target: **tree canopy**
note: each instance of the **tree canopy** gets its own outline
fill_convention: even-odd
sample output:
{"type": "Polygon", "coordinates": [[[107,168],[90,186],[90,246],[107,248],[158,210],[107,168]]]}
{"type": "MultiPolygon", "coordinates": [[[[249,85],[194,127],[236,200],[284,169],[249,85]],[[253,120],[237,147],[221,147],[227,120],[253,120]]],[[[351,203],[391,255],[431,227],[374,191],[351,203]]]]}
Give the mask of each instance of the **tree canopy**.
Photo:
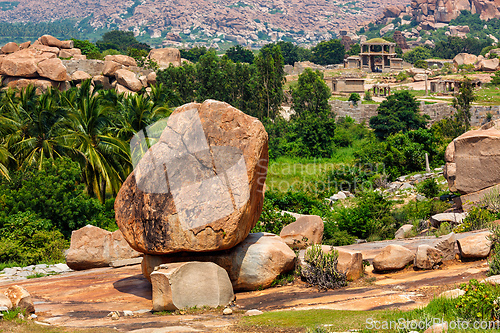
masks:
{"type": "Polygon", "coordinates": [[[322,65],[338,64],[343,62],[345,51],[344,47],[338,39],[333,40],[321,42],[311,49],[312,53],[312,61],[317,64],[322,65]]]}

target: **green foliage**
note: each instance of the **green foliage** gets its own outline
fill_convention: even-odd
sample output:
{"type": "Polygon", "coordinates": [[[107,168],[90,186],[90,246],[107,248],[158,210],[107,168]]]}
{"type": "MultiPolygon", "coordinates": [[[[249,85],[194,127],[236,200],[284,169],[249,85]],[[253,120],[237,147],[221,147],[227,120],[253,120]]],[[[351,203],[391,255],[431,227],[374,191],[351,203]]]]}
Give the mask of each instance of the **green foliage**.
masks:
{"type": "Polygon", "coordinates": [[[371,90],[370,89],[366,91],[364,96],[364,100],[367,101],[373,101],[372,94],[371,90]]]}
{"type": "Polygon", "coordinates": [[[0,261],[5,262],[15,262],[25,265],[37,264],[42,262],[47,263],[55,263],[64,261],[64,256],[63,252],[69,245],[62,235],[58,230],[54,230],[50,220],[42,219],[32,212],[27,211],[13,214],[3,219],[0,231],[0,261]]]}
{"type": "Polygon", "coordinates": [[[359,94],[357,93],[351,93],[348,99],[348,101],[352,102],[354,106],[354,104],[355,104],[361,99],[359,94]]]}
{"type": "Polygon", "coordinates": [[[457,120],[464,124],[466,132],[470,129],[471,111],[470,113],[471,104],[477,99],[472,82],[469,78],[465,78],[461,83],[460,87],[458,91],[454,96],[453,107],[457,110],[456,115],[457,120]]]}
{"type": "Polygon", "coordinates": [[[208,52],[207,48],[205,47],[194,47],[192,48],[187,50],[183,49],[180,50],[181,56],[181,57],[194,63],[198,62],[201,56],[202,56],[208,52]]]}
{"type": "Polygon", "coordinates": [[[417,60],[416,62],[415,60],[414,67],[418,68],[427,69],[428,67],[427,62],[424,60],[417,60]]]}
{"type": "Polygon", "coordinates": [[[402,82],[406,80],[409,76],[407,72],[405,71],[401,71],[401,73],[400,71],[396,77],[396,79],[398,82],[402,82]]]}
{"type": "Polygon", "coordinates": [[[404,132],[426,127],[428,118],[420,115],[417,102],[408,91],[404,91],[402,92],[398,92],[390,96],[384,101],[380,105],[377,110],[379,115],[370,118],[370,127],[374,129],[375,135],[381,139],[385,139],[390,135],[401,131],[404,132]]]}
{"type": "Polygon", "coordinates": [[[302,271],[302,274],[306,282],[321,289],[335,289],[343,287],[347,285],[346,274],[337,270],[338,256],[338,251],[332,249],[329,253],[324,253],[322,249],[321,245],[313,245],[306,251],[304,259],[307,265],[302,271]]]}
{"type": "Polygon", "coordinates": [[[417,189],[419,193],[423,194],[424,196],[428,198],[432,198],[436,197],[439,193],[440,191],[439,186],[435,180],[436,179],[430,178],[417,185],[417,189]]]}
{"type": "Polygon", "coordinates": [[[465,291],[465,294],[459,297],[456,305],[458,314],[464,319],[474,321],[481,321],[498,320],[500,317],[500,304],[498,304],[498,299],[500,296],[500,291],[497,287],[487,283],[481,283],[475,279],[471,279],[468,284],[464,283],[460,285],[460,289],[465,291]]]}
{"type": "Polygon", "coordinates": [[[487,228],[490,226],[490,222],[495,220],[498,217],[486,209],[479,207],[473,207],[468,213],[468,214],[459,226],[454,229],[454,232],[458,233],[472,231],[487,228]]]}
{"type": "Polygon", "coordinates": [[[417,47],[416,47],[410,51],[406,52],[403,56],[403,60],[413,64],[415,64],[420,60],[425,60],[431,58],[431,51],[427,48],[419,46],[417,47]]]}
{"type": "Polygon", "coordinates": [[[254,55],[252,51],[248,49],[243,48],[241,45],[237,45],[230,48],[226,51],[225,55],[231,60],[236,63],[239,62],[245,63],[249,63],[249,64],[253,63],[254,57],[254,55]]]}
{"type": "Polygon", "coordinates": [[[327,41],[322,41],[312,48],[312,61],[317,64],[322,65],[338,64],[343,62],[345,51],[344,47],[338,39],[327,41]]]}
{"type": "Polygon", "coordinates": [[[347,53],[350,56],[354,56],[358,55],[361,51],[361,49],[360,44],[355,44],[351,46],[351,47],[347,53]]]}
{"type": "Polygon", "coordinates": [[[306,68],[304,72],[299,75],[297,86],[292,88],[293,108],[296,113],[299,117],[309,114],[316,115],[320,117],[327,117],[331,111],[331,108],[328,102],[331,95],[330,90],[326,84],[323,77],[323,73],[306,68]]]}
{"type": "MultiPolygon", "coordinates": [[[[467,53],[472,54],[479,55],[484,48],[492,44],[492,40],[488,38],[482,39],[481,40],[474,38],[470,37],[464,38],[448,36],[446,40],[437,41],[432,51],[432,56],[436,58],[445,59],[453,59],[457,54],[462,53],[467,53]]],[[[472,26],[471,29],[472,32],[472,26]]]]}
{"type": "Polygon", "coordinates": [[[272,49],[275,45],[279,46],[284,60],[284,64],[293,66],[295,62],[304,61],[310,61],[312,57],[312,54],[310,50],[305,48],[300,47],[291,42],[284,41],[280,41],[276,43],[271,43],[263,46],[261,50],[264,49],[272,49]]]}
{"type": "Polygon", "coordinates": [[[267,198],[267,192],[266,197],[264,201],[262,212],[258,222],[256,226],[252,229],[251,233],[266,232],[271,233],[279,235],[282,229],[287,225],[291,223],[295,222],[295,218],[288,214],[282,214],[281,211],[277,205],[273,205],[273,202],[267,198]]]}
{"type": "Polygon", "coordinates": [[[87,56],[87,59],[101,59],[101,55],[98,47],[93,43],[87,40],[78,40],[73,38],[74,46],[75,48],[79,48],[81,50],[82,54],[87,56]]]}
{"type": "Polygon", "coordinates": [[[491,83],[497,86],[499,86],[500,84],[500,71],[497,71],[491,78],[491,83]]]}
{"type": "Polygon", "coordinates": [[[354,145],[354,144],[372,136],[372,132],[363,124],[356,124],[354,120],[348,116],[346,117],[341,117],[337,118],[337,121],[333,140],[336,147],[350,147],[354,145]]]}
{"type": "Polygon", "coordinates": [[[102,36],[100,40],[96,42],[97,47],[99,48],[101,52],[110,49],[115,49],[125,53],[129,48],[143,50],[148,52],[152,49],[148,44],[140,43],[134,36],[133,32],[127,31],[114,30],[107,32],[102,36]]]}

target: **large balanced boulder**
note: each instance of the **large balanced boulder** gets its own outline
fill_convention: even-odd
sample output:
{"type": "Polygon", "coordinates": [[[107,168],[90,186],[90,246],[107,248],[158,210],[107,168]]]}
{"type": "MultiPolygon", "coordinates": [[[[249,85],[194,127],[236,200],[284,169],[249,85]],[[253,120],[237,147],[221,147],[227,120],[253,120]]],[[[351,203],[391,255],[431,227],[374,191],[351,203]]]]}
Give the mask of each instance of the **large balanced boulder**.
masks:
{"type": "Polygon", "coordinates": [[[143,86],[141,82],[136,76],[136,74],[128,70],[124,69],[119,69],[115,72],[115,76],[118,83],[124,86],[132,91],[136,92],[142,89],[144,87],[143,86]]]}
{"type": "Polygon", "coordinates": [[[100,267],[110,266],[114,262],[118,260],[136,258],[141,256],[141,253],[133,250],[125,240],[119,230],[113,233],[91,225],[88,225],[72,232],[70,248],[66,255],[66,262],[69,267],[74,270],[82,270],[100,267]]]}
{"type": "Polygon", "coordinates": [[[402,246],[398,245],[389,245],[383,248],[381,252],[377,254],[373,260],[373,266],[375,271],[386,271],[399,270],[404,268],[410,263],[414,260],[415,255],[412,251],[402,246]]]}
{"type": "Polygon", "coordinates": [[[500,141],[500,119],[489,123],[477,130],[468,131],[452,141],[447,147],[445,156],[446,164],[444,175],[448,181],[448,185],[451,191],[463,194],[473,193],[500,183],[500,141]]]}
{"type": "Polygon", "coordinates": [[[304,249],[310,245],[315,244],[320,244],[323,238],[324,224],[320,216],[313,215],[305,215],[300,217],[294,222],[284,227],[280,233],[280,237],[293,249],[304,249]]]}
{"type": "Polygon", "coordinates": [[[231,282],[226,271],[218,265],[208,262],[182,262],[159,266],[151,275],[152,289],[153,311],[157,311],[174,310],[195,307],[214,307],[225,306],[234,300],[234,294],[231,282]]]}
{"type": "MultiPolygon", "coordinates": [[[[321,250],[325,253],[330,253],[337,250],[338,254],[337,270],[342,273],[346,274],[347,279],[351,281],[357,280],[362,277],[364,272],[363,265],[363,260],[362,253],[357,251],[352,251],[338,247],[334,247],[326,245],[322,245],[321,250]]],[[[300,251],[299,256],[299,263],[303,272],[308,265],[304,258],[306,253],[310,248],[309,248],[304,251],[300,251]]]]}
{"type": "Polygon", "coordinates": [[[414,266],[419,269],[423,269],[427,270],[432,269],[437,265],[442,262],[444,256],[442,252],[439,250],[426,244],[418,246],[416,254],[414,261],[414,266]]]}
{"type": "Polygon", "coordinates": [[[192,261],[213,262],[222,267],[228,272],[231,281],[235,290],[254,290],[269,287],[276,278],[281,274],[291,271],[295,266],[295,254],[280,237],[267,233],[252,233],[245,240],[235,247],[229,250],[216,252],[204,253],[187,253],[159,256],[145,255],[142,264],[143,275],[148,279],[156,266],[166,263],[192,261]]]}
{"type": "Polygon", "coordinates": [[[2,74],[10,76],[25,77],[25,78],[36,77],[38,76],[37,69],[37,61],[34,57],[22,58],[18,58],[7,56],[2,59],[0,70],[0,74],[2,74]]]}
{"type": "Polygon", "coordinates": [[[161,49],[152,49],[149,53],[148,58],[154,61],[158,64],[159,68],[162,69],[168,68],[171,64],[175,67],[181,66],[181,55],[179,50],[175,48],[163,48],[161,49]]]}
{"type": "Polygon", "coordinates": [[[460,253],[461,258],[466,259],[482,259],[488,257],[491,250],[492,243],[489,232],[483,232],[473,235],[457,240],[458,249],[460,253]]]}
{"type": "Polygon", "coordinates": [[[475,70],[486,71],[496,71],[499,66],[500,62],[498,58],[493,58],[495,59],[483,59],[477,62],[475,66],[475,70]]]}
{"type": "MultiPolygon", "coordinates": [[[[134,249],[143,253],[159,255],[180,252],[204,252],[230,249],[245,239],[258,220],[263,206],[263,190],[268,162],[268,135],[260,121],[225,103],[207,99],[203,104],[191,103],[177,108],[167,120],[155,125],[164,129],[157,143],[150,148],[144,156],[133,154],[133,161],[140,160],[119,191],[115,203],[116,220],[125,238],[134,249]]],[[[145,145],[143,132],[132,139],[131,145],[145,145]]]]}
{"type": "Polygon", "coordinates": [[[66,81],[71,80],[67,73],[66,67],[62,63],[61,59],[57,58],[47,59],[42,61],[37,64],[37,71],[40,76],[47,78],[54,81],[66,81]]]}

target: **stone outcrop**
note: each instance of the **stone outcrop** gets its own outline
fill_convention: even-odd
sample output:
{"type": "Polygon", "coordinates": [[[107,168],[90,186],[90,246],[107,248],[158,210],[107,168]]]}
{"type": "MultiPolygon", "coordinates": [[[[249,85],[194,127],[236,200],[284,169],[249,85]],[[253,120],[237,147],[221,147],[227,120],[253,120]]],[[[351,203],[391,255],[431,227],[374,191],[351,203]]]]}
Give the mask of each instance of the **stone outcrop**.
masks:
{"type": "Polygon", "coordinates": [[[492,72],[497,70],[499,66],[500,62],[498,58],[494,58],[496,59],[484,59],[478,60],[478,61],[475,65],[475,70],[479,71],[483,71],[492,72]]]}
{"type": "Polygon", "coordinates": [[[414,225],[409,224],[405,224],[398,229],[395,234],[395,239],[403,239],[405,238],[405,234],[412,230],[413,226],[414,225]]]}
{"type": "Polygon", "coordinates": [[[128,70],[124,69],[120,69],[116,70],[115,75],[117,82],[118,83],[126,87],[132,91],[136,92],[142,89],[143,85],[141,81],[137,79],[136,74],[128,70]]]}
{"type": "Polygon", "coordinates": [[[481,19],[486,20],[496,18],[500,18],[499,4],[494,0],[446,0],[442,1],[434,0],[412,0],[410,6],[413,19],[420,23],[426,22],[435,23],[448,23],[459,16],[462,10],[470,11],[474,14],[479,14],[481,19]]]}
{"type": "Polygon", "coordinates": [[[214,307],[225,306],[234,300],[234,295],[232,286],[227,273],[224,269],[214,263],[206,262],[183,262],[159,266],[151,275],[152,289],[153,311],[170,311],[195,307],[214,307]]]}
{"type": "Polygon", "coordinates": [[[142,271],[144,276],[149,279],[155,267],[165,263],[193,261],[212,262],[222,267],[226,270],[233,285],[234,290],[255,290],[269,287],[272,283],[280,274],[288,272],[295,267],[295,253],[285,244],[281,238],[275,235],[267,233],[250,234],[242,243],[231,249],[226,251],[203,253],[187,253],[159,256],[145,255],[142,265],[142,271]]]}
{"type": "Polygon", "coordinates": [[[164,124],[165,128],[158,141],[140,160],[119,191],[115,203],[116,220],[124,236],[133,248],[143,253],[160,255],[181,252],[206,252],[230,249],[245,239],[258,220],[263,205],[263,189],[268,161],[268,136],[261,122],[225,103],[207,99],[203,104],[191,103],[177,108],[164,124]]]}
{"type": "Polygon", "coordinates": [[[137,66],[135,59],[129,56],[123,55],[109,55],[105,56],[105,61],[112,61],[120,64],[124,66],[137,66]]]}
{"type": "Polygon", "coordinates": [[[459,54],[458,54],[454,57],[453,62],[456,67],[463,65],[473,65],[478,61],[478,57],[476,55],[465,53],[461,53],[459,54]]]}
{"type": "Polygon", "coordinates": [[[34,313],[35,311],[34,303],[30,294],[26,289],[17,285],[15,285],[10,287],[6,290],[4,294],[10,299],[13,308],[19,308],[24,310],[28,313],[34,313]]]}
{"type": "Polygon", "coordinates": [[[321,244],[323,236],[324,226],[323,220],[319,216],[313,215],[305,215],[300,217],[294,222],[284,227],[279,235],[285,242],[288,245],[293,249],[304,249],[313,244],[321,244]]]}
{"type": "Polygon", "coordinates": [[[432,226],[437,228],[442,224],[440,223],[446,222],[453,226],[460,225],[467,215],[467,213],[457,213],[451,212],[453,213],[441,213],[431,216],[429,220],[432,226]]]}
{"type": "Polygon", "coordinates": [[[161,49],[152,49],[148,55],[148,59],[155,61],[158,65],[160,69],[168,68],[171,64],[175,67],[181,66],[181,55],[179,50],[175,48],[165,48],[161,49]]]}
{"type": "Polygon", "coordinates": [[[441,240],[436,244],[435,248],[439,250],[443,253],[443,260],[451,260],[455,259],[456,247],[456,236],[454,232],[451,232],[451,233],[445,236],[441,237],[441,240]]]}
{"type": "Polygon", "coordinates": [[[444,256],[442,252],[435,248],[425,244],[418,246],[414,261],[414,266],[419,269],[429,270],[434,268],[434,267],[442,262],[444,256]]]}
{"type": "Polygon", "coordinates": [[[0,49],[0,54],[8,54],[13,53],[19,50],[19,46],[15,43],[14,42],[10,42],[6,44],[0,49]]]}
{"type": "Polygon", "coordinates": [[[140,257],[141,254],[130,247],[123,237],[120,231],[110,232],[91,225],[88,225],[72,232],[70,248],[66,255],[66,261],[68,266],[74,270],[82,270],[100,267],[110,266],[114,262],[118,260],[134,258],[140,257]]]}
{"type": "Polygon", "coordinates": [[[490,254],[492,242],[490,238],[489,239],[490,234],[489,232],[484,232],[473,235],[457,240],[457,243],[461,258],[466,259],[481,259],[485,258],[490,254]]]}
{"type": "Polygon", "coordinates": [[[48,59],[42,61],[37,64],[37,73],[41,76],[57,82],[66,81],[71,80],[67,73],[66,69],[59,58],[52,58],[48,59]]]}
{"type": "Polygon", "coordinates": [[[450,190],[454,192],[458,191],[462,194],[473,193],[500,183],[500,170],[498,166],[500,162],[500,119],[485,125],[478,130],[468,131],[452,141],[447,147],[445,156],[446,164],[444,176],[447,179],[450,190]]]}
{"type": "Polygon", "coordinates": [[[375,271],[386,271],[399,270],[405,268],[409,263],[413,262],[415,255],[412,251],[402,246],[398,245],[389,245],[383,248],[381,252],[377,254],[373,260],[373,266],[375,271]]]}

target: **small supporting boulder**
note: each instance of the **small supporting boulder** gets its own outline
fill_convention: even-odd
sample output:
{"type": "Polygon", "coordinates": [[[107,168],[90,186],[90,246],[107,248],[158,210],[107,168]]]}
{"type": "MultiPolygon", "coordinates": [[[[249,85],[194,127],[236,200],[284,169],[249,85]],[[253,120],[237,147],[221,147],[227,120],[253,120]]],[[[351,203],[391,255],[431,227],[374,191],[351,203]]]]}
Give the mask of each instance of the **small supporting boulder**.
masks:
{"type": "Polygon", "coordinates": [[[469,236],[458,240],[457,243],[461,258],[466,259],[482,259],[488,257],[491,250],[492,241],[489,238],[490,232],[484,232],[469,236]]]}
{"type": "Polygon", "coordinates": [[[305,215],[300,217],[294,222],[284,227],[279,235],[285,242],[288,245],[293,249],[304,249],[313,244],[320,244],[323,238],[324,224],[320,216],[313,215],[305,215]]]}
{"type": "Polygon", "coordinates": [[[428,270],[433,268],[437,265],[442,262],[443,257],[443,253],[441,251],[426,244],[418,246],[414,262],[414,266],[419,269],[423,269],[428,270]]]}
{"type": "Polygon", "coordinates": [[[8,288],[5,294],[10,300],[14,309],[18,307],[25,310],[29,313],[35,313],[35,308],[30,294],[25,288],[15,285],[8,288]]]}
{"type": "Polygon", "coordinates": [[[440,241],[436,244],[435,248],[439,250],[443,253],[443,260],[451,260],[455,259],[456,247],[456,237],[454,232],[451,232],[450,234],[440,237],[440,241]]]}
{"type": "Polygon", "coordinates": [[[402,246],[398,245],[388,245],[378,254],[377,254],[373,260],[373,266],[375,271],[386,271],[399,270],[404,268],[413,261],[415,256],[412,251],[402,246]]]}
{"type": "Polygon", "coordinates": [[[153,311],[175,310],[193,307],[202,307],[207,306],[212,307],[225,306],[235,299],[230,279],[226,271],[216,264],[209,262],[182,262],[162,265],[151,274],[153,307],[153,311]]]}
{"type": "Polygon", "coordinates": [[[398,229],[395,234],[395,239],[404,239],[406,234],[413,229],[413,225],[409,224],[405,224],[398,229]]]}
{"type": "Polygon", "coordinates": [[[439,214],[434,215],[430,218],[430,222],[433,227],[439,228],[439,227],[443,222],[447,222],[453,225],[457,225],[461,224],[463,220],[467,215],[467,213],[441,213],[439,214]]]}
{"type": "Polygon", "coordinates": [[[116,62],[112,61],[105,61],[104,63],[104,67],[102,71],[102,74],[105,76],[114,77],[117,70],[121,69],[122,67],[122,65],[116,62]]]}

